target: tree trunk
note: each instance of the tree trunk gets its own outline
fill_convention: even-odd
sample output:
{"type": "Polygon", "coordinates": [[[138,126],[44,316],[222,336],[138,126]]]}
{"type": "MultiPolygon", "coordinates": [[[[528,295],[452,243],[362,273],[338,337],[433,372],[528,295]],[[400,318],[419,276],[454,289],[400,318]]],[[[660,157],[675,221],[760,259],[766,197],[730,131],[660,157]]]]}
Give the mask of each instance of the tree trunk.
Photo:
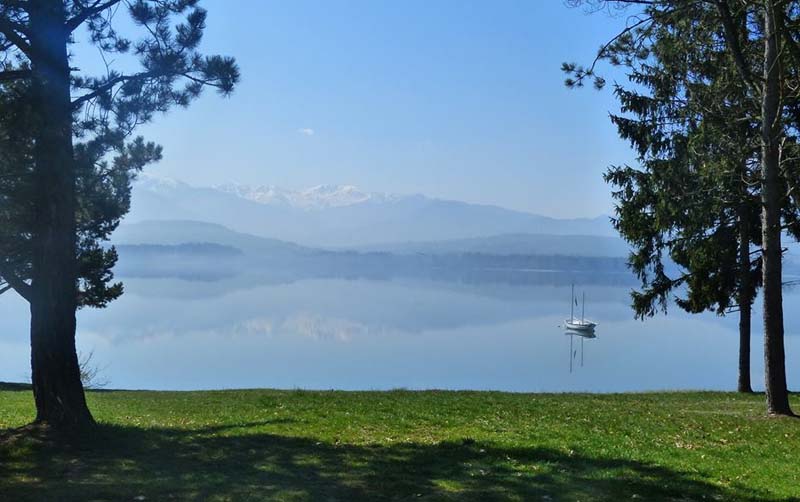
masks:
{"type": "Polygon", "coordinates": [[[751,235],[748,208],[746,202],[741,202],[739,209],[739,265],[740,269],[739,300],[739,354],[737,392],[752,393],[750,365],[751,347],[751,320],[753,291],[751,274],[750,239],[751,235]]]}
{"type": "Polygon", "coordinates": [[[780,203],[781,196],[779,175],[780,147],[780,75],[778,38],[780,18],[775,0],[765,0],[764,24],[765,28],[764,73],[764,83],[762,97],[762,122],[761,126],[762,168],[761,192],[762,212],[763,303],[766,394],[768,413],[778,415],[792,415],[788,397],[785,367],[784,335],[782,301],[782,265],[780,203]]]}
{"type": "Polygon", "coordinates": [[[30,10],[30,38],[37,133],[34,155],[35,204],[36,212],[32,273],[31,318],[31,359],[33,388],[37,412],[36,421],[59,427],[72,427],[92,424],[93,420],[86,404],[75,345],[77,291],[76,228],[75,218],[76,196],[70,89],[64,4],[63,0],[32,0],[30,10]]]}

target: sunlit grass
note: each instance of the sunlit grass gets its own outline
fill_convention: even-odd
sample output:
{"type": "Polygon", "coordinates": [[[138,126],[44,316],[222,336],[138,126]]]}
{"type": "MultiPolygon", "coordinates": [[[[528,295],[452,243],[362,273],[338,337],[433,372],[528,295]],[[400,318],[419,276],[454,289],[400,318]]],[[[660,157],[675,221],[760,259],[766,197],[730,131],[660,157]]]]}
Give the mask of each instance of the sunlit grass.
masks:
{"type": "MultiPolygon", "coordinates": [[[[766,418],[763,397],[721,393],[672,393],[604,395],[543,395],[467,392],[317,392],[254,390],[209,392],[94,392],[89,395],[90,405],[100,424],[98,430],[66,447],[55,447],[50,437],[31,431],[6,431],[0,445],[0,500],[180,500],[342,500],[626,500],[800,500],[800,420],[766,418]]],[[[28,390],[0,391],[0,428],[20,427],[32,419],[32,399],[28,390]]]]}

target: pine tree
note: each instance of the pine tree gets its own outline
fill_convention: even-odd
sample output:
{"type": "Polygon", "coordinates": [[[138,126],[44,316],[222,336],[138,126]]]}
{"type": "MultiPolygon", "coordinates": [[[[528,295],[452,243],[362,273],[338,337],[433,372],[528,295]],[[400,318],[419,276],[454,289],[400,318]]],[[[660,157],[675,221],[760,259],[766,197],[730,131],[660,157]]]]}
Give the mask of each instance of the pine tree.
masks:
{"type": "Polygon", "coordinates": [[[32,380],[37,412],[36,421],[59,427],[79,426],[94,423],[84,398],[75,346],[76,309],[81,306],[102,307],[122,293],[121,285],[113,282],[114,249],[102,245],[129,207],[131,179],[141,167],[160,158],[161,148],[140,138],[129,140],[136,127],[175,105],[186,106],[208,86],[227,96],[240,77],[234,59],[218,56],[204,57],[198,50],[205,26],[206,12],[193,0],[12,0],[0,4],[0,49],[5,63],[0,74],[2,105],[0,112],[0,229],[3,255],[0,259],[0,291],[14,290],[30,303],[32,380]],[[104,54],[137,59],[140,70],[133,73],[122,73],[109,66],[104,76],[82,75],[69,50],[78,29],[85,29],[91,40],[104,54]],[[133,41],[114,30],[115,18],[126,12],[140,29],[141,38],[133,41]]]}

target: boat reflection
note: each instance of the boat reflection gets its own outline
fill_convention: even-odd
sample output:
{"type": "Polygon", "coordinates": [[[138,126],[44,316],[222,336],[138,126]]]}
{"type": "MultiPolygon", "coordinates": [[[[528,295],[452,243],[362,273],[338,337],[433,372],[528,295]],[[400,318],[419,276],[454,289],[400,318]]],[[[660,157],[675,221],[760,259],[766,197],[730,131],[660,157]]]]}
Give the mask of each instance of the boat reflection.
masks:
{"type": "Polygon", "coordinates": [[[571,374],[573,371],[574,361],[577,357],[577,350],[574,346],[576,337],[580,338],[580,367],[584,367],[584,340],[591,340],[597,338],[594,327],[590,329],[582,329],[580,330],[566,329],[564,333],[565,335],[570,337],[569,370],[571,374]]]}

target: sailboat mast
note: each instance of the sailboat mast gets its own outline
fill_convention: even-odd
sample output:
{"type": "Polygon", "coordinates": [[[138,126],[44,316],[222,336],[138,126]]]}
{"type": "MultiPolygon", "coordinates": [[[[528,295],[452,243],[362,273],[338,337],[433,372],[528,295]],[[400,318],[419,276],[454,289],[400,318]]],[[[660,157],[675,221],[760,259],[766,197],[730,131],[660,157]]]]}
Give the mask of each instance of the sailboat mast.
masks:
{"type": "Polygon", "coordinates": [[[570,321],[574,321],[574,300],[575,302],[574,295],[574,282],[572,285],[571,295],[570,306],[570,321]]]}
{"type": "Polygon", "coordinates": [[[583,292],[582,295],[582,315],[581,319],[582,323],[584,321],[585,305],[585,292],[583,292]]]}

